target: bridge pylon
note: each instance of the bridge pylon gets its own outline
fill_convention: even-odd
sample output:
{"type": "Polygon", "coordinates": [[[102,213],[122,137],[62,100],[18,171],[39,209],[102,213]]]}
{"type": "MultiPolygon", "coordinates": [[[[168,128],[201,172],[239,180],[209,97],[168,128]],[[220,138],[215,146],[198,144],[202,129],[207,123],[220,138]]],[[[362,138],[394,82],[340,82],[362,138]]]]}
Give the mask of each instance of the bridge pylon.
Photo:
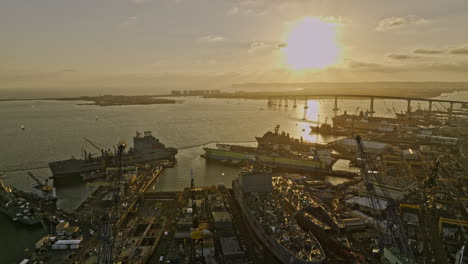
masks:
{"type": "Polygon", "coordinates": [[[370,100],[370,113],[369,111],[370,117],[372,117],[375,112],[374,109],[374,97],[371,97],[370,100]]]}
{"type": "Polygon", "coordinates": [[[335,112],[339,111],[338,104],[338,96],[335,96],[334,99],[334,108],[332,110],[335,112]]]}

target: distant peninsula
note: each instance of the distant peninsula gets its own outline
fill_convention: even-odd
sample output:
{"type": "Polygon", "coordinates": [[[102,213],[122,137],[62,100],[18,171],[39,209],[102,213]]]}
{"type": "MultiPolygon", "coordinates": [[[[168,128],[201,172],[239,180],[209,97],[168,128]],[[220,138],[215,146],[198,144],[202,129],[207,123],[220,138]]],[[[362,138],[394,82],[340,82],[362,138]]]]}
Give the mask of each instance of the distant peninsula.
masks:
{"type": "Polygon", "coordinates": [[[80,105],[87,105],[110,106],[114,106],[135,105],[140,105],[163,104],[173,104],[177,102],[176,100],[160,98],[156,98],[155,96],[151,96],[145,95],[140,96],[106,95],[101,96],[84,96],[72,98],[59,98],[54,100],[65,101],[90,101],[94,103],[82,104],[80,105]]]}
{"type": "Polygon", "coordinates": [[[140,105],[165,104],[173,104],[179,102],[171,99],[160,98],[156,95],[142,95],[136,96],[114,95],[104,95],[102,96],[81,96],[77,97],[55,98],[26,99],[4,99],[0,100],[1,101],[14,101],[37,100],[44,100],[67,101],[89,101],[92,103],[82,103],[78,105],[87,105],[110,106],[140,105]]]}

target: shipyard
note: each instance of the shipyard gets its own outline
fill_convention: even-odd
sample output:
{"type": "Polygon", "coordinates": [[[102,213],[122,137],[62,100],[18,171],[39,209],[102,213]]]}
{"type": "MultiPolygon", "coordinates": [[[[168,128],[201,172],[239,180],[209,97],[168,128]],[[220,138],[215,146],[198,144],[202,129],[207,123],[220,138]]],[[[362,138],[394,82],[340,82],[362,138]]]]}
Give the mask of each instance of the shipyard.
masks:
{"type": "Polygon", "coordinates": [[[125,0],[71,1],[4,0],[0,2],[0,148],[0,264],[468,264],[468,64],[468,0],[355,1],[339,0],[225,0],[217,1],[169,0],[125,0]]]}
{"type": "MultiPolygon", "coordinates": [[[[247,144],[217,142],[203,148],[198,158],[209,166],[225,166],[237,169],[231,184],[199,185],[192,170],[181,176],[191,185],[177,191],[160,191],[156,186],[161,174],[178,166],[177,149],[166,146],[149,131],[134,134],[132,146],[122,141],[106,149],[88,138],[83,139],[82,157],[48,163],[52,176],[43,180],[31,172],[27,173],[33,183],[31,194],[6,185],[3,180],[9,173],[2,173],[1,212],[23,226],[46,226],[47,234],[38,240],[34,248],[28,250],[22,263],[314,263],[461,263],[465,262],[465,229],[468,222],[466,207],[466,132],[456,127],[466,127],[466,103],[436,116],[422,110],[404,113],[395,113],[395,117],[380,117],[373,111],[362,111],[357,114],[335,112],[330,125],[327,118],[320,124],[299,133],[312,135],[333,134],[333,140],[317,143],[294,137],[294,131],[283,131],[279,124],[247,144]],[[66,181],[74,177],[87,186],[87,198],[71,211],[62,211],[57,204],[55,182],[66,181]]],[[[272,111],[287,107],[290,99],[295,109],[302,102],[304,111],[308,110],[308,101],[295,98],[268,98],[267,107],[272,111]]],[[[339,108],[335,99],[335,110],[339,108]]]]}

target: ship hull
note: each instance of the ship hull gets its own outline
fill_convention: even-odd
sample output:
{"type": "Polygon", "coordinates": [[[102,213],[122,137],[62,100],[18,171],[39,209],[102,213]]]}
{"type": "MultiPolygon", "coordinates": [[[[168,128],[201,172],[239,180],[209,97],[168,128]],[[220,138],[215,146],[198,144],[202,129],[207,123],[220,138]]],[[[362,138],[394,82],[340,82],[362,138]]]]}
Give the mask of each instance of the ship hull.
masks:
{"type": "MultiPolygon", "coordinates": [[[[104,163],[100,161],[98,162],[88,162],[83,160],[77,159],[71,159],[67,160],[49,163],[49,167],[54,177],[65,177],[69,175],[72,175],[100,170],[105,168],[104,163]]],[[[132,165],[136,163],[140,163],[158,160],[173,159],[179,150],[172,148],[165,148],[163,149],[158,149],[151,152],[141,153],[137,155],[130,155],[125,157],[125,161],[126,165],[132,165]]]]}
{"type": "Polygon", "coordinates": [[[311,132],[312,133],[317,133],[325,135],[341,136],[345,136],[350,134],[351,133],[344,130],[340,130],[335,128],[323,128],[315,126],[310,126],[311,132]]]}
{"type": "Polygon", "coordinates": [[[298,258],[288,250],[266,234],[263,229],[258,222],[249,212],[249,211],[245,206],[243,200],[242,191],[235,180],[232,186],[235,199],[241,211],[243,218],[247,222],[249,230],[254,234],[256,238],[260,240],[270,253],[274,255],[281,263],[300,264],[321,264],[324,259],[315,261],[308,261],[302,260],[298,258]]]}
{"type": "Polygon", "coordinates": [[[252,153],[245,152],[231,151],[219,149],[204,148],[205,152],[204,156],[208,159],[222,160],[235,161],[252,160],[256,160],[264,164],[280,168],[285,168],[301,170],[310,171],[316,171],[321,170],[325,171],[330,169],[325,164],[317,160],[306,160],[296,159],[288,157],[278,156],[269,155],[252,152],[252,153]]]}

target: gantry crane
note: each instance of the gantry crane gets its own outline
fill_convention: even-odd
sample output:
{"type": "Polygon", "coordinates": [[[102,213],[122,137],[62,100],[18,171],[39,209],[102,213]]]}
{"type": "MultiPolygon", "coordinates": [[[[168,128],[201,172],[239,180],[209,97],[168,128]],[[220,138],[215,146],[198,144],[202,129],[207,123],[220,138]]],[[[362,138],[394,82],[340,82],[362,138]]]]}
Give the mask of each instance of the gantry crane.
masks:
{"type": "MultiPolygon", "coordinates": [[[[408,246],[408,240],[402,226],[401,220],[397,214],[396,209],[396,203],[391,198],[387,202],[387,220],[385,223],[377,218],[377,228],[380,239],[380,248],[392,245],[396,247],[409,263],[416,263],[415,258],[411,250],[408,246]],[[382,227],[386,226],[384,231],[382,227]]],[[[375,210],[382,208],[380,201],[377,197],[376,191],[374,183],[384,186],[380,177],[380,172],[375,171],[375,167],[372,162],[373,160],[368,158],[367,152],[365,150],[360,136],[358,135],[355,137],[357,149],[357,161],[360,162],[361,175],[364,181],[367,193],[371,202],[371,207],[375,210]]],[[[385,188],[380,188],[385,197],[389,198],[391,197],[385,188]]]]}
{"type": "Polygon", "coordinates": [[[102,223],[100,228],[99,237],[101,244],[98,253],[98,264],[110,264],[114,263],[114,252],[113,252],[115,241],[115,234],[114,230],[117,218],[119,214],[120,192],[120,183],[122,179],[123,155],[126,144],[121,142],[118,147],[119,173],[114,178],[112,193],[113,193],[113,205],[106,214],[102,217],[102,223]]]}

